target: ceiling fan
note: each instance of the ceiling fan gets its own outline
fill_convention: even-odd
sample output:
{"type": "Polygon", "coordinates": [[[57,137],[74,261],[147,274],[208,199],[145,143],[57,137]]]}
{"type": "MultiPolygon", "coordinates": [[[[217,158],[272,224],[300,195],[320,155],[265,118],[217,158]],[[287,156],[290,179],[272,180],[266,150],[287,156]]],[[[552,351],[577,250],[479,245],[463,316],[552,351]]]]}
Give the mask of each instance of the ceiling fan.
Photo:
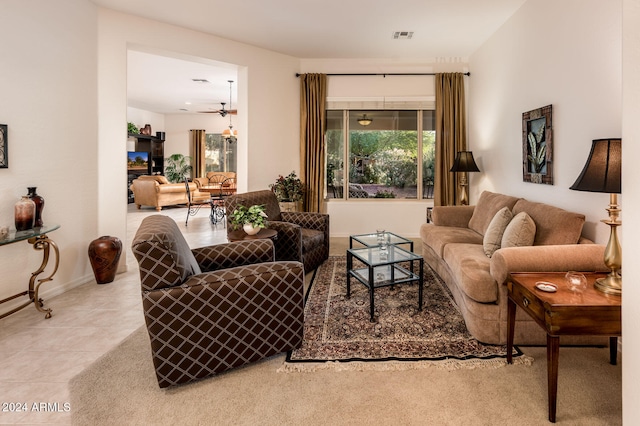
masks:
{"type": "Polygon", "coordinates": [[[197,112],[202,113],[217,113],[221,115],[221,117],[225,117],[227,114],[236,115],[237,115],[237,110],[235,109],[225,109],[226,102],[221,102],[222,108],[217,110],[199,111],[197,112]]]}
{"type": "Polygon", "coordinates": [[[221,102],[222,108],[217,110],[201,111],[198,112],[202,113],[217,113],[221,115],[221,117],[226,117],[227,114],[236,115],[237,115],[237,110],[235,109],[231,109],[232,87],[233,80],[227,80],[230,84],[230,96],[229,103],[230,109],[225,109],[226,102],[221,102]]]}

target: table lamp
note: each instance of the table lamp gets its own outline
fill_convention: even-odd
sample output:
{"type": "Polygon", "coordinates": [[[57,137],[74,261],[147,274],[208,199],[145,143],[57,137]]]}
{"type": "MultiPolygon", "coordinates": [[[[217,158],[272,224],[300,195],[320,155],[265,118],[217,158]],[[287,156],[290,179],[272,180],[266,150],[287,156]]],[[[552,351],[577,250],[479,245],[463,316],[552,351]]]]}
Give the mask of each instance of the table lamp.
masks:
{"type": "Polygon", "coordinates": [[[461,188],[460,201],[460,205],[468,205],[467,185],[468,187],[466,172],[480,172],[475,162],[472,151],[459,151],[457,154],[450,172],[458,172],[462,173],[459,184],[461,188]]]}
{"type": "Polygon", "coordinates": [[[617,235],[617,227],[621,225],[619,218],[620,211],[617,199],[617,194],[621,193],[621,139],[599,139],[593,141],[589,157],[579,177],[570,189],[575,190],[606,193],[610,193],[610,202],[608,208],[609,218],[601,221],[610,226],[610,237],[605,250],[604,259],[605,265],[611,270],[607,277],[596,280],[595,287],[606,294],[622,295],[622,278],[620,274],[622,263],[622,256],[621,247],[617,235]]]}

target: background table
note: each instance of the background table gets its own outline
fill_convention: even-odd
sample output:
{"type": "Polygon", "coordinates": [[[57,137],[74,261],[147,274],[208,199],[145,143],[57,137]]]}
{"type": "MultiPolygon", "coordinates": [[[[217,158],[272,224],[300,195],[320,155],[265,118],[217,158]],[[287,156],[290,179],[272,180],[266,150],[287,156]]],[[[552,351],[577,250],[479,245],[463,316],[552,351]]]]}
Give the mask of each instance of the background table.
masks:
{"type": "Polygon", "coordinates": [[[273,229],[267,228],[261,228],[257,234],[253,235],[249,235],[241,229],[232,231],[228,233],[227,237],[230,242],[245,240],[260,239],[267,239],[275,240],[277,237],[277,231],[273,229]]]}

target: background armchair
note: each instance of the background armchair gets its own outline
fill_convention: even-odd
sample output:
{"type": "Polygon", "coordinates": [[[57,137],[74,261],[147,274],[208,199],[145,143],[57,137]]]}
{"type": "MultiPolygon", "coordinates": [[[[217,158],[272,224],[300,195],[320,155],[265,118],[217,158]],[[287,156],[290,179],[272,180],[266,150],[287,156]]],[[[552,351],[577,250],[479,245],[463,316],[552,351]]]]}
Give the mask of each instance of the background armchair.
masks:
{"type": "Polygon", "coordinates": [[[158,384],[161,388],[206,377],[298,347],[302,343],[303,325],[303,298],[304,270],[300,262],[274,262],[274,248],[271,240],[254,240],[190,249],[173,219],[162,215],[152,215],[143,220],[133,240],[132,249],[139,264],[144,312],[158,384]]]}
{"type": "MultiPolygon", "coordinates": [[[[329,215],[320,213],[306,212],[281,212],[276,195],[270,190],[263,190],[233,195],[227,198],[226,207],[229,214],[234,211],[237,205],[244,205],[248,207],[255,205],[264,205],[268,220],[268,227],[276,230],[278,235],[275,241],[276,255],[276,260],[294,260],[303,262],[305,271],[309,272],[315,269],[329,257],[329,215]]],[[[234,230],[228,218],[227,229],[229,233],[234,230]]]]}

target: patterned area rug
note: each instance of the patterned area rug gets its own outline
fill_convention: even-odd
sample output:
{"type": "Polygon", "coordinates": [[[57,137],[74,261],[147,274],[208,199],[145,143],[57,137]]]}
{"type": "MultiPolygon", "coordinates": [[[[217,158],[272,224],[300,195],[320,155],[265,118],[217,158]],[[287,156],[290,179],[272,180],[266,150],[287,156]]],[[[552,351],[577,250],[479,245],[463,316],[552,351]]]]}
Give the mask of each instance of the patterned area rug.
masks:
{"type": "MultiPolygon", "coordinates": [[[[367,369],[390,370],[436,367],[450,369],[486,367],[498,367],[506,365],[506,346],[481,344],[468,333],[462,316],[445,284],[425,265],[424,278],[424,299],[422,311],[418,311],[418,283],[411,283],[375,289],[375,322],[370,322],[368,289],[353,278],[351,282],[351,298],[346,298],[346,256],[332,256],[317,270],[308,292],[305,307],[304,339],[301,347],[288,353],[281,372],[312,371],[320,369],[351,370],[363,370],[367,369]]],[[[514,346],[514,363],[531,364],[532,358],[526,356],[514,346]]]]}

